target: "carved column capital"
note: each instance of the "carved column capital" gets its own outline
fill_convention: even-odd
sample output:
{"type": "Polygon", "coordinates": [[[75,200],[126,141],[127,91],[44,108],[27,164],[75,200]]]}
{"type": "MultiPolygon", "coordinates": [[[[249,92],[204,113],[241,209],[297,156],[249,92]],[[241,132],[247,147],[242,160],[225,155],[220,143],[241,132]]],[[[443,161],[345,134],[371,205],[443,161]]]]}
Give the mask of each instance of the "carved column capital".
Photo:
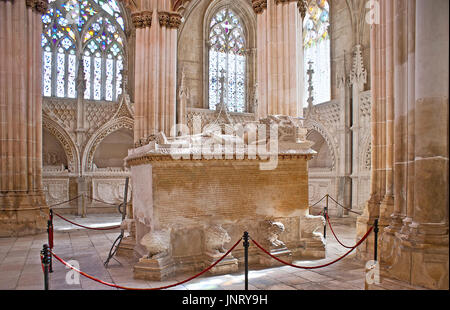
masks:
{"type": "Polygon", "coordinates": [[[297,1],[298,3],[298,0],[275,0],[275,4],[284,3],[293,2],[297,1]]]}
{"type": "Polygon", "coordinates": [[[158,11],[158,16],[159,22],[161,27],[174,28],[178,28],[181,24],[182,17],[181,14],[173,12],[160,11],[159,13],[158,11]]]}
{"type": "Polygon", "coordinates": [[[252,5],[253,9],[256,14],[262,13],[267,7],[267,0],[252,0],[252,5]]]}
{"type": "Polygon", "coordinates": [[[305,18],[307,9],[308,8],[308,4],[306,0],[298,0],[297,3],[298,8],[302,18],[303,19],[305,18]]]}
{"type": "Polygon", "coordinates": [[[152,20],[152,16],[153,12],[151,11],[142,11],[140,12],[132,13],[131,17],[133,24],[137,30],[137,28],[142,28],[151,27],[152,20]]]}
{"type": "Polygon", "coordinates": [[[41,14],[45,14],[47,12],[48,8],[48,1],[46,0],[26,0],[26,5],[36,11],[41,14]]]}

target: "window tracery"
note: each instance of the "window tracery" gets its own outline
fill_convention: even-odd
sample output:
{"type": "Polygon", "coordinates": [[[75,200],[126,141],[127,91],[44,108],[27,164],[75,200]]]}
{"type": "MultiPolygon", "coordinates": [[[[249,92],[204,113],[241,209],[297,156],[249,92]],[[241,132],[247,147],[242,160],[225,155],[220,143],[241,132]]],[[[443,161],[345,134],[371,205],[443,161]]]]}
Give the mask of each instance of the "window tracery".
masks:
{"type": "Polygon", "coordinates": [[[124,65],[124,55],[125,27],[120,8],[115,0],[49,0],[49,10],[42,16],[43,30],[41,43],[43,50],[43,61],[42,65],[43,71],[43,95],[48,97],[73,98],[78,97],[78,90],[76,85],[79,71],[85,81],[83,99],[115,101],[122,92],[122,72],[124,65]],[[81,65],[83,70],[76,69],[81,65]]]}

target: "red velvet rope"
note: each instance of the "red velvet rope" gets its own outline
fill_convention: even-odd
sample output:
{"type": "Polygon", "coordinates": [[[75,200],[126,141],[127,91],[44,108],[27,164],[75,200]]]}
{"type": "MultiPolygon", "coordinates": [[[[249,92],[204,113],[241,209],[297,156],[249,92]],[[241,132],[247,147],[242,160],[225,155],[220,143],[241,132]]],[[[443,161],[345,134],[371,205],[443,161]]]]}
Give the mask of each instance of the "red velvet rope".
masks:
{"type": "Polygon", "coordinates": [[[180,285],[192,280],[198,277],[211,269],[221,261],[228,255],[229,255],[234,248],[240,243],[241,239],[239,239],[222,257],[213,264],[206,269],[199,273],[183,281],[173,284],[161,287],[155,288],[132,288],[118,285],[100,280],[83,272],[72,266],[60,258],[55,254],[51,250],[50,252],[56,259],[68,267],[74,270],[84,276],[90,279],[105,285],[121,289],[130,290],[158,290],[165,289],[180,285]]]}
{"type": "Polygon", "coordinates": [[[45,273],[45,268],[43,262],[42,264],[43,259],[43,255],[41,253],[40,256],[41,265],[43,273],[45,273]]]}
{"type": "Polygon", "coordinates": [[[299,266],[291,264],[280,259],[274,256],[270,253],[267,251],[255,241],[252,238],[252,242],[265,253],[274,259],[286,265],[297,268],[304,269],[316,269],[325,267],[335,263],[339,261],[345,257],[349,254],[357,247],[367,238],[374,227],[372,226],[358,243],[346,253],[342,256],[331,262],[318,266],[299,266]]]}
{"type": "Polygon", "coordinates": [[[79,195],[69,200],[65,201],[55,204],[49,206],[49,208],[50,208],[60,205],[67,203],[68,203],[77,199],[83,195],[79,195]]]}
{"type": "Polygon", "coordinates": [[[55,212],[53,212],[55,215],[68,222],[74,225],[84,228],[94,230],[109,230],[113,229],[120,228],[120,225],[114,226],[105,227],[101,227],[97,228],[84,226],[73,222],[67,219],[55,212]]]}
{"type": "Polygon", "coordinates": [[[332,197],[329,195],[327,196],[339,206],[348,211],[358,215],[362,215],[362,213],[357,212],[349,208],[342,205],[332,197]]]}
{"type": "Polygon", "coordinates": [[[49,248],[52,249],[54,244],[53,241],[53,222],[52,224],[49,228],[48,238],[49,244],[49,248]]]}
{"type": "Polygon", "coordinates": [[[338,238],[334,232],[334,231],[331,225],[329,218],[328,213],[326,213],[326,218],[328,222],[330,228],[334,236],[338,243],[344,247],[349,249],[353,249],[355,246],[353,247],[347,246],[342,243],[338,238]]]}

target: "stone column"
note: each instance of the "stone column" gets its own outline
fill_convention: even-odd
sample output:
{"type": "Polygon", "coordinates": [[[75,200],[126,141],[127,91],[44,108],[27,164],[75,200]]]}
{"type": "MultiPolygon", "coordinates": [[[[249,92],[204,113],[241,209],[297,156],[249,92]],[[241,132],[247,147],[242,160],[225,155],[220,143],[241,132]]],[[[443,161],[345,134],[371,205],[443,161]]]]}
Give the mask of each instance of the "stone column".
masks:
{"type": "Polygon", "coordinates": [[[41,72],[41,37],[42,27],[41,16],[47,9],[48,3],[44,0],[23,0],[7,1],[1,0],[0,5],[0,152],[0,237],[33,234],[45,231],[48,214],[48,209],[42,189],[42,113],[41,72]]]}
{"type": "Polygon", "coordinates": [[[384,167],[384,174],[383,178],[384,194],[380,206],[380,225],[383,227],[387,226],[390,220],[390,216],[393,212],[394,200],[393,171],[394,149],[394,64],[394,55],[396,50],[398,50],[398,46],[394,46],[394,5],[398,3],[395,1],[387,1],[383,7],[386,16],[383,35],[384,49],[383,55],[385,67],[383,76],[384,80],[383,86],[381,111],[384,124],[382,130],[385,132],[382,136],[382,144],[384,167]]]}
{"type": "Polygon", "coordinates": [[[395,181],[394,192],[395,202],[390,224],[386,231],[393,233],[401,228],[403,219],[406,211],[407,175],[408,157],[407,159],[408,145],[407,125],[408,115],[407,107],[408,99],[408,23],[407,13],[408,0],[398,0],[394,2],[393,31],[393,37],[394,47],[393,54],[394,70],[394,78],[393,82],[395,110],[394,135],[395,144],[394,153],[394,177],[395,181]]]}
{"type": "MultiPolygon", "coordinates": [[[[382,276],[395,278],[412,284],[435,289],[448,289],[448,58],[449,54],[448,11],[449,2],[445,0],[428,1],[422,0],[384,0],[380,2],[381,12],[381,24],[372,26],[371,32],[372,90],[373,94],[372,141],[374,146],[372,161],[372,191],[363,216],[358,219],[358,239],[366,231],[376,217],[380,217],[379,258],[382,276]],[[394,163],[392,172],[391,159],[394,163]],[[391,148],[395,145],[395,153],[391,148]]],[[[372,259],[373,243],[370,239],[358,249],[358,257],[372,259]]]]}
{"type": "Polygon", "coordinates": [[[352,209],[358,209],[359,203],[359,193],[360,191],[359,186],[360,182],[359,178],[360,162],[359,155],[360,157],[360,130],[362,126],[360,122],[360,93],[364,90],[364,86],[367,81],[367,73],[364,67],[362,54],[360,45],[355,45],[353,53],[353,66],[350,75],[350,82],[352,89],[352,120],[353,120],[351,128],[352,136],[352,150],[348,157],[351,153],[352,159],[352,192],[352,209]]]}
{"type": "MultiPolygon", "coordinates": [[[[340,123],[337,130],[338,140],[340,143],[338,161],[338,167],[337,171],[338,175],[337,186],[337,196],[336,198],[342,205],[347,206],[351,205],[352,201],[352,180],[351,176],[352,172],[352,160],[350,156],[352,149],[351,137],[352,133],[350,128],[351,126],[351,111],[349,91],[350,91],[349,86],[348,79],[345,72],[345,56],[338,66],[341,68],[339,73],[336,78],[337,82],[338,95],[340,108],[340,123]]],[[[337,208],[338,215],[340,215],[348,213],[342,208],[337,208]]]]}
{"type": "Polygon", "coordinates": [[[422,0],[416,0],[416,37],[415,60],[415,136],[414,149],[415,153],[414,168],[415,179],[414,184],[414,214],[410,225],[411,233],[407,245],[411,247],[410,257],[412,269],[409,280],[412,284],[441,289],[448,289],[449,259],[448,237],[449,229],[448,223],[449,199],[448,193],[449,177],[448,155],[449,139],[448,133],[449,119],[448,85],[449,77],[449,2],[445,0],[426,1],[422,0]]]}
{"type": "MultiPolygon", "coordinates": [[[[380,1],[380,23],[372,25],[370,33],[371,39],[370,53],[371,71],[371,87],[372,93],[371,122],[372,144],[371,163],[371,182],[370,196],[362,215],[357,220],[357,239],[360,239],[374,222],[374,220],[380,216],[380,204],[385,192],[384,182],[385,180],[385,160],[384,162],[385,154],[383,139],[385,136],[385,120],[384,116],[385,98],[385,76],[386,72],[385,55],[385,37],[384,33],[386,29],[386,13],[385,15],[386,0],[380,1]]],[[[357,248],[357,257],[363,260],[368,260],[373,258],[373,238],[370,238],[357,248]]]]}
{"type": "Polygon", "coordinates": [[[258,117],[263,118],[271,114],[289,115],[299,118],[303,113],[303,54],[302,19],[305,13],[305,5],[303,1],[283,0],[253,0],[252,4],[257,17],[257,72],[258,94],[258,117]]]}
{"type": "Polygon", "coordinates": [[[135,9],[131,16],[136,29],[135,88],[135,121],[134,136],[135,142],[146,139],[151,135],[161,131],[168,135],[176,122],[176,67],[177,29],[181,22],[181,15],[172,11],[170,1],[158,0],[149,0],[140,2],[140,7],[135,9]]]}

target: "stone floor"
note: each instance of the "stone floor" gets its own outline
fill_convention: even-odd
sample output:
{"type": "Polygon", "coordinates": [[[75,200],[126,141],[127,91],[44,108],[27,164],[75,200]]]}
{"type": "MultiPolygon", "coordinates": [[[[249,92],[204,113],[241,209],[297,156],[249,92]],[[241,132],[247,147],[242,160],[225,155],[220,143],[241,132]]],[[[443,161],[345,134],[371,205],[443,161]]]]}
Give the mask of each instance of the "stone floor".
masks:
{"type": "MultiPolygon", "coordinates": [[[[112,244],[119,234],[119,229],[104,231],[81,229],[60,219],[55,216],[54,253],[66,261],[75,260],[82,271],[106,282],[133,288],[154,288],[179,282],[193,275],[187,274],[177,276],[169,281],[157,282],[133,279],[132,263],[123,258],[111,259],[108,269],[103,266],[112,244]]],[[[286,266],[255,270],[250,265],[249,280],[249,289],[258,290],[364,290],[364,264],[355,260],[353,253],[337,263],[320,269],[306,270],[286,266]]],[[[14,238],[0,238],[0,290],[43,290],[43,276],[39,253],[44,243],[47,243],[47,234],[14,238]]],[[[243,271],[235,274],[216,276],[202,276],[184,284],[169,289],[173,290],[244,290],[244,278],[243,271]]],[[[116,289],[81,276],[79,284],[68,284],[66,280],[69,270],[54,258],[53,263],[54,272],[50,274],[50,290],[112,290],[116,289]]],[[[88,217],[66,216],[70,220],[89,227],[100,227],[118,225],[122,219],[119,215],[88,215],[88,217]]],[[[355,220],[351,218],[335,219],[331,221],[335,232],[344,244],[351,245],[355,243],[355,220]]],[[[319,265],[337,258],[349,250],[338,244],[328,228],[326,252],[328,257],[322,260],[294,262],[305,266],[319,265]]],[[[384,290],[408,290],[419,289],[405,284],[387,279],[382,279],[379,285],[371,286],[371,289],[384,290]]]]}

